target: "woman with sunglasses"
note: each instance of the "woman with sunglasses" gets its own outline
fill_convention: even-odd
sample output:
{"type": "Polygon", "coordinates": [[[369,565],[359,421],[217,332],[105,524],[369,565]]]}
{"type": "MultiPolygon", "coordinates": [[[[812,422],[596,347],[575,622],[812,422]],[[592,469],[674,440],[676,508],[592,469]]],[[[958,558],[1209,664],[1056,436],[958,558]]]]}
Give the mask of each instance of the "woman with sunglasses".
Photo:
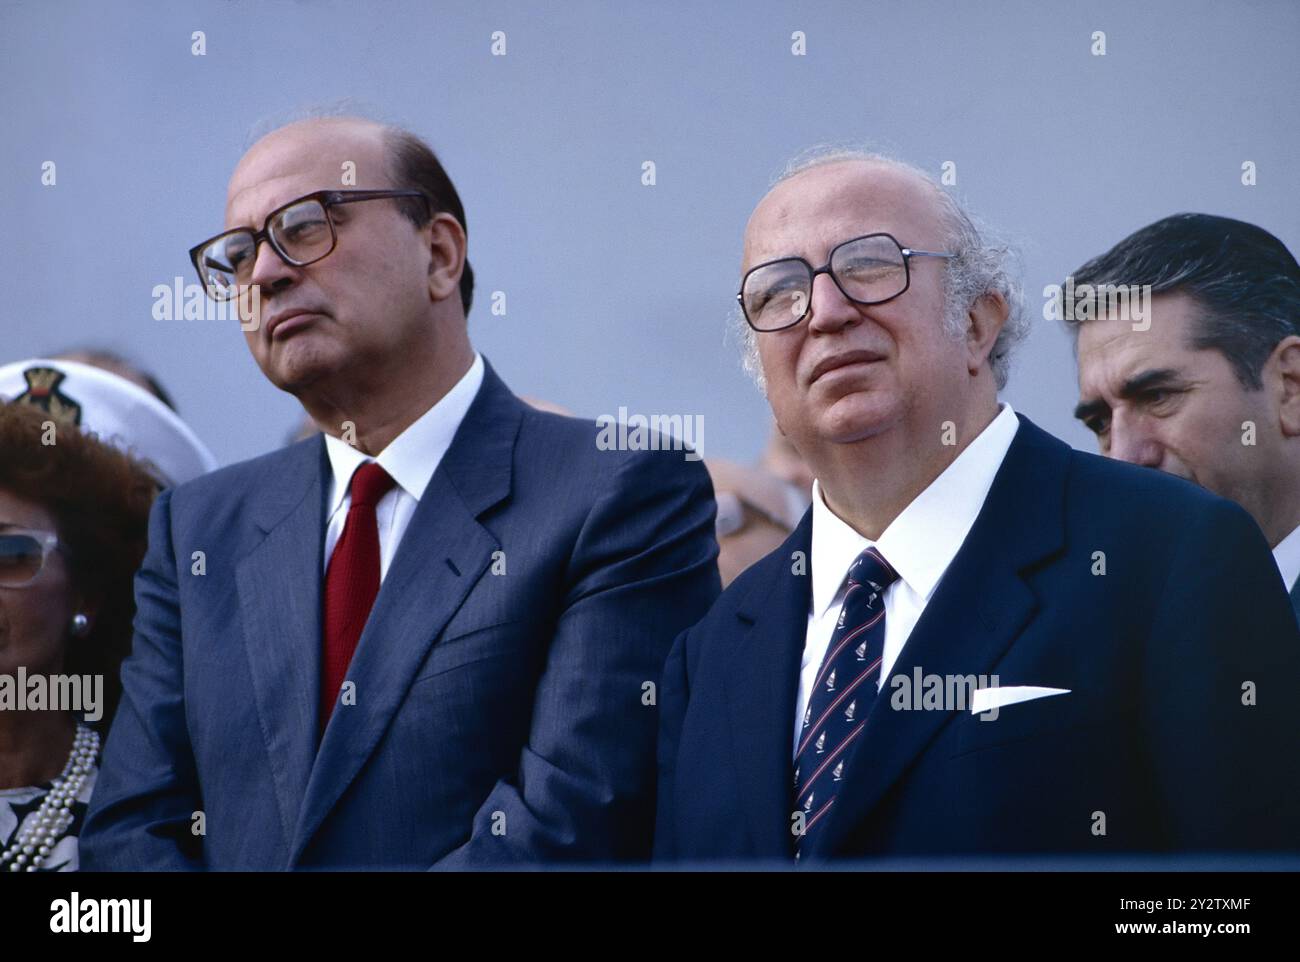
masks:
{"type": "Polygon", "coordinates": [[[0,403],[0,872],[76,870],[77,837],[96,775],[99,746],[120,696],[119,667],[132,642],[133,576],[145,552],[149,508],[159,486],[143,463],[35,406],[0,403]],[[55,679],[96,678],[101,703],[82,713],[54,703],[55,679]],[[44,699],[32,697],[44,685],[44,699]]]}

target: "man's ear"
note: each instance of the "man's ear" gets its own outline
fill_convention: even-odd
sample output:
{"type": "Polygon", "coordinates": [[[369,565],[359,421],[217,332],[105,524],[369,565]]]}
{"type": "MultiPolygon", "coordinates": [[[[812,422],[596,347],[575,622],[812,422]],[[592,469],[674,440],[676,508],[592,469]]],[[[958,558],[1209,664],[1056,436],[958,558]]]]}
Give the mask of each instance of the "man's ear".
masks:
{"type": "Polygon", "coordinates": [[[1278,409],[1279,427],[1284,437],[1300,437],[1300,337],[1292,335],[1281,340],[1274,349],[1265,367],[1274,369],[1275,374],[1271,381],[1278,409]]]}
{"type": "Polygon", "coordinates": [[[459,294],[459,285],[467,254],[467,240],[464,230],[451,214],[440,212],[423,229],[431,255],[428,280],[431,301],[440,301],[459,294]]]}
{"type": "Polygon", "coordinates": [[[968,324],[965,337],[968,350],[968,370],[973,375],[977,375],[986,363],[998,336],[1009,315],[1009,305],[1001,293],[992,290],[980,296],[972,305],[967,314],[968,324]]]}

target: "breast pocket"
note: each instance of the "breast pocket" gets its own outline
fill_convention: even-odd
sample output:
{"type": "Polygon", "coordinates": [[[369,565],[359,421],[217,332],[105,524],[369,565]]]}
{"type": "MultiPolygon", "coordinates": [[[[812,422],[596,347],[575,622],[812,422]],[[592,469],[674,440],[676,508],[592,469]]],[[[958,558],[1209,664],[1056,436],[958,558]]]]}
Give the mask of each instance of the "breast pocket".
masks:
{"type": "Polygon", "coordinates": [[[412,684],[418,684],[423,681],[463,667],[492,659],[505,659],[516,658],[527,661],[531,656],[530,640],[521,620],[511,620],[474,629],[450,638],[441,638],[434,644],[412,684]]]}
{"type": "Polygon", "coordinates": [[[1071,731],[1097,722],[1086,696],[1076,691],[1042,697],[998,707],[996,717],[985,717],[991,713],[973,714],[967,709],[955,720],[955,737],[952,757],[1035,738],[1052,737],[1063,738],[1071,731]]]}

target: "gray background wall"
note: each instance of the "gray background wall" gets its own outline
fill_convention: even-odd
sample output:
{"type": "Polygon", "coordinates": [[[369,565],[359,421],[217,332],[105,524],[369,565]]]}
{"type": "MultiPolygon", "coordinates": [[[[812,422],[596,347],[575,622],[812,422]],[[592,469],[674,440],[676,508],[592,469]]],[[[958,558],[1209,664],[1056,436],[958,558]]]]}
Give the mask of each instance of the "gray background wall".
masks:
{"type": "Polygon", "coordinates": [[[297,108],[352,98],[426,136],[442,156],[467,206],[479,298],[469,320],[476,343],[517,391],[549,399],[589,416],[618,412],[704,414],[706,454],[752,459],[767,433],[766,404],[739,368],[737,343],[724,337],[738,277],[741,232],[748,213],[787,157],[818,141],[867,141],[934,171],[953,160],[960,195],[1021,246],[1029,309],[1039,318],[1003,396],[1046,428],[1089,450],[1092,440],[1070,417],[1076,391],[1069,342],[1058,323],[1041,320],[1042,288],[1138,226],[1178,210],[1200,210],[1252,220],[1300,248],[1298,72],[1300,4],[1290,0],[1243,2],[762,2],[740,3],[490,2],[476,3],[208,0],[185,2],[0,2],[0,362],[87,342],[118,348],[154,370],[176,396],[181,411],[224,464],[276,447],[299,418],[296,402],[264,382],[235,328],[214,322],[152,320],[153,286],[188,276],[187,247],[220,229],[226,180],[255,123],[297,108]],[[492,290],[507,292],[507,316],[487,310],[492,290]],[[41,186],[41,163],[57,162],[57,186],[41,186]],[[507,56],[491,56],[491,33],[506,32],[507,56]],[[1256,162],[1258,185],[1242,186],[1241,163],[1256,162]],[[1092,56],[1092,31],[1106,31],[1107,55],[1092,56]],[[656,162],[657,185],[641,185],[642,161],[656,162]],[[806,33],[807,56],[791,55],[793,31],[806,33]],[[193,56],[191,34],[205,32],[206,55],[193,56]]]}

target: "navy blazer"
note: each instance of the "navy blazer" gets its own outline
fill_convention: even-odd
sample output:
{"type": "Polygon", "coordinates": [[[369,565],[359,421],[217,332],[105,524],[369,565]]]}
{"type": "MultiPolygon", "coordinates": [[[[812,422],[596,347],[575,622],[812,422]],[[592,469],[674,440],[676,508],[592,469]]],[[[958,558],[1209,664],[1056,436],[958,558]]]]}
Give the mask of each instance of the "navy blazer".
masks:
{"type": "MultiPolygon", "coordinates": [[[[998,685],[1069,689],[1069,693],[1003,706],[992,721],[958,710],[897,710],[888,678],[873,706],[826,824],[800,859],[981,853],[1090,853],[1300,849],[1300,635],[1279,573],[1258,527],[1241,508],[1178,478],[1072,450],[1024,418],[974,525],[898,657],[890,675],[998,675],[998,685]]],[[[797,685],[810,605],[810,580],[797,561],[810,553],[811,510],[785,544],[736,579],[702,622],[678,637],[661,688],[660,781],[655,857],[668,860],[788,859],[793,852],[792,746],[797,685]]]]}
{"type": "Polygon", "coordinates": [[[336,706],[318,747],[323,551],[330,463],[320,436],[163,492],[152,511],[149,551],[136,582],[138,612],[133,651],[122,667],[123,697],[113,724],[79,846],[85,869],[443,868],[546,861],[648,858],[653,828],[655,711],[652,690],[674,636],[703,615],[719,592],[712,492],[706,470],[679,451],[601,451],[594,423],[533,410],[515,397],[488,365],[483,384],[420,500],[387,573],[349,668],[356,704],[336,706]]]}

